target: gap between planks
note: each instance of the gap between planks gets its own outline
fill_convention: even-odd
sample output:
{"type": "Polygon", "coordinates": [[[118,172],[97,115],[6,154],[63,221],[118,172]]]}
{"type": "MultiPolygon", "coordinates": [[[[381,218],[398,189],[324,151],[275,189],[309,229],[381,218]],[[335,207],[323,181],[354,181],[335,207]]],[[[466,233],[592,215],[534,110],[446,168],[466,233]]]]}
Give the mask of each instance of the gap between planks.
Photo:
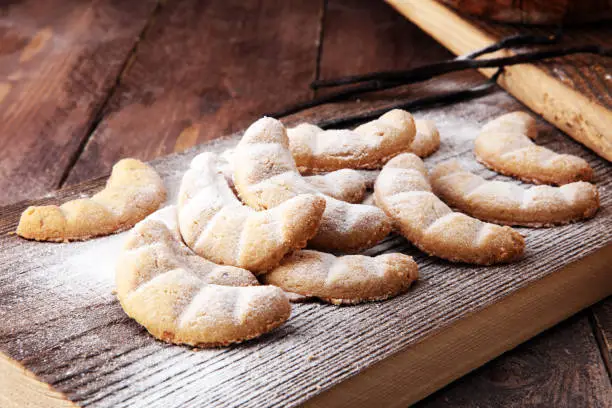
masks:
{"type": "Polygon", "coordinates": [[[92,113],[92,120],[84,136],[76,150],[70,158],[69,162],[61,176],[56,188],[58,189],[63,187],[70,174],[94,133],[104,117],[104,110],[113,96],[123,77],[129,68],[138,50],[139,46],[152,26],[156,17],[161,11],[165,2],[161,0],[157,0],[154,8],[147,20],[129,52],[127,53],[124,61],[113,84],[109,89],[105,96],[99,104],[97,109],[92,113]]]}

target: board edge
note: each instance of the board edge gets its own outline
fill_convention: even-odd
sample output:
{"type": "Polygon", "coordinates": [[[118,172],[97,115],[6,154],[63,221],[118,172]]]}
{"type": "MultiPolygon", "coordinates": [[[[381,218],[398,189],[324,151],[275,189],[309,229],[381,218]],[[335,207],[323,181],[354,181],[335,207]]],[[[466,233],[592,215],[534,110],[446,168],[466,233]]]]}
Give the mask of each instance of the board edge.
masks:
{"type": "Polygon", "coordinates": [[[612,275],[609,271],[609,266],[612,262],[612,243],[579,260],[572,263],[515,292],[502,300],[476,312],[384,360],[369,367],[352,377],[306,401],[303,406],[310,408],[377,406],[404,407],[417,402],[448,384],[560,322],[612,294],[612,275]]]}
{"type": "Polygon", "coordinates": [[[49,408],[74,408],[79,407],[67,398],[66,395],[56,390],[18,362],[0,351],[0,390],[6,390],[0,393],[0,406],[4,408],[42,407],[49,408]]]}

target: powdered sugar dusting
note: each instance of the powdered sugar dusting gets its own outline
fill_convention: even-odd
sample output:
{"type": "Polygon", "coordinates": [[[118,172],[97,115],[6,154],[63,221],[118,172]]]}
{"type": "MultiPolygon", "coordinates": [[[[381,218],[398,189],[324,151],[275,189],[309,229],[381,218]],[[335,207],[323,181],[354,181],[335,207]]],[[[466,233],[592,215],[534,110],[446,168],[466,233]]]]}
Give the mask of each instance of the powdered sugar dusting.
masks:
{"type": "Polygon", "coordinates": [[[433,193],[422,190],[431,188],[427,175],[423,170],[423,164],[417,156],[408,153],[392,159],[380,173],[376,186],[376,200],[392,217],[407,239],[429,254],[448,260],[487,265],[511,260],[522,254],[525,246],[520,234],[513,230],[486,223],[457,212],[452,212],[448,206],[433,193]],[[492,227],[497,232],[484,241],[479,239],[481,231],[492,227]]]}
{"type": "MultiPolygon", "coordinates": [[[[244,201],[253,206],[267,208],[273,207],[285,200],[298,195],[316,192],[299,173],[288,146],[287,135],[281,122],[266,118],[258,121],[248,129],[235,151],[235,179],[236,187],[244,201]]],[[[390,226],[387,218],[381,210],[375,207],[351,204],[323,195],[326,201],[326,206],[319,230],[310,243],[318,248],[330,250],[348,250],[372,246],[389,232],[390,226]]]]}
{"type": "Polygon", "coordinates": [[[353,130],[343,129],[324,130],[312,124],[302,124],[287,131],[289,145],[297,166],[301,169],[307,169],[315,172],[336,170],[343,167],[358,168],[374,168],[382,163],[388,157],[410,145],[415,135],[415,125],[411,115],[406,111],[395,109],[386,113],[379,118],[361,125],[353,130]]]}
{"type": "Polygon", "coordinates": [[[496,180],[488,181],[482,177],[467,171],[456,161],[450,161],[436,167],[430,178],[434,190],[439,197],[465,213],[474,215],[483,220],[510,225],[543,226],[562,224],[592,216],[599,206],[596,187],[587,182],[577,182],[558,187],[543,185],[526,188],[515,183],[496,180]]]}

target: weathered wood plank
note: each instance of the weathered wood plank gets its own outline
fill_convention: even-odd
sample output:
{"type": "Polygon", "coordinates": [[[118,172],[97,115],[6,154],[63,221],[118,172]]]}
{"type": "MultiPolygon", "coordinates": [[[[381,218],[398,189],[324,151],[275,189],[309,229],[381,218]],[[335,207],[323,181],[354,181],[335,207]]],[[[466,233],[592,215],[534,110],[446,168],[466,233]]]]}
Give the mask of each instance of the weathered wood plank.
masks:
{"type": "Polygon", "coordinates": [[[583,407],[608,407],[612,402],[612,389],[606,368],[601,359],[588,317],[588,312],[583,312],[551,329],[434,394],[414,407],[422,408],[463,407],[531,407],[542,406],[564,408],[583,407]]]}
{"type": "MultiPolygon", "coordinates": [[[[542,122],[539,142],[556,150],[578,154],[588,160],[594,168],[601,191],[603,208],[595,219],[579,224],[540,230],[520,229],[527,237],[528,250],[525,259],[513,265],[482,268],[451,264],[427,257],[398,238],[390,238],[379,250],[402,250],[415,256],[421,271],[420,283],[407,294],[387,302],[342,308],[316,304],[296,305],[292,318],[286,326],[258,340],[227,349],[199,351],[163,344],[154,340],[134,322],[127,319],[112,294],[114,263],[124,234],[81,243],[51,244],[28,242],[13,236],[0,237],[0,318],[5,324],[0,327],[0,351],[23,364],[40,378],[81,405],[97,407],[134,406],[290,406],[300,403],[347,378],[399,351],[424,341],[434,333],[474,313],[545,277],[554,275],[554,271],[612,242],[612,167],[542,122]]],[[[437,122],[442,135],[442,148],[428,160],[428,166],[453,156],[459,157],[486,177],[505,179],[475,164],[471,155],[472,139],[480,125],[492,116],[521,106],[501,91],[479,100],[418,113],[437,122]]],[[[170,188],[170,203],[175,199],[178,180],[196,151],[225,149],[237,140],[231,139],[200,147],[184,154],[153,161],[170,188]]],[[[612,282],[602,282],[597,287],[612,292],[612,282]]],[[[327,107],[318,109],[320,117],[330,115],[327,107]]],[[[540,316],[524,316],[532,320],[540,316]]]]}
{"type": "Polygon", "coordinates": [[[0,3],[0,132],[2,136],[0,146],[0,205],[41,194],[59,186],[65,171],[77,155],[93,121],[155,7],[155,0],[135,2],[58,0],[44,1],[22,1],[0,3]]]}
{"type": "Polygon", "coordinates": [[[612,377],[612,298],[607,298],[590,309],[593,315],[593,324],[596,337],[598,341],[602,357],[607,367],[611,379],[612,377]]]}
{"type": "Polygon", "coordinates": [[[386,69],[405,69],[434,61],[452,58],[452,54],[412,23],[408,21],[383,2],[375,2],[364,0],[328,0],[323,31],[319,72],[319,80],[386,69]]]}
{"type": "Polygon", "coordinates": [[[218,0],[202,1],[184,0],[165,3],[130,65],[104,112],[104,116],[66,180],[70,184],[108,172],[113,163],[126,155],[148,160],[160,155],[183,150],[196,144],[239,130],[265,112],[279,109],[288,103],[310,97],[312,93],[307,86],[315,77],[320,24],[323,2],[317,0],[249,2],[218,0]]]}

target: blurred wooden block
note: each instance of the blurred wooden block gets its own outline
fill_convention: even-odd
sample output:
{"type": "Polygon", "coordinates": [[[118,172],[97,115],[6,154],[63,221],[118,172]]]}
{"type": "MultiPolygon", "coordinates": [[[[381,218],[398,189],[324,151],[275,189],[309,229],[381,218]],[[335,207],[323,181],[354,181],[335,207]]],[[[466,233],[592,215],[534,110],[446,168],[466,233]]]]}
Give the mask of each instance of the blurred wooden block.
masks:
{"type": "MultiPolygon", "coordinates": [[[[523,103],[575,139],[608,160],[612,160],[612,58],[583,54],[538,63],[518,65],[506,68],[505,73],[499,80],[500,85],[523,103]]],[[[387,0],[391,5],[454,53],[460,55],[496,42],[505,36],[525,32],[543,34],[552,33],[555,28],[497,24],[462,15],[434,0],[387,0]]],[[[612,35],[612,24],[601,23],[566,29],[564,40],[573,44],[584,43],[594,43],[610,47],[612,35]]],[[[493,56],[513,55],[511,51],[501,51],[493,56]]],[[[481,71],[486,75],[492,75],[492,69],[481,71]]]]}
{"type": "Polygon", "coordinates": [[[518,2],[510,0],[439,0],[464,13],[502,22],[526,24],[566,24],[591,22],[604,20],[612,15],[612,2],[597,0],[523,0],[518,2]]]}

